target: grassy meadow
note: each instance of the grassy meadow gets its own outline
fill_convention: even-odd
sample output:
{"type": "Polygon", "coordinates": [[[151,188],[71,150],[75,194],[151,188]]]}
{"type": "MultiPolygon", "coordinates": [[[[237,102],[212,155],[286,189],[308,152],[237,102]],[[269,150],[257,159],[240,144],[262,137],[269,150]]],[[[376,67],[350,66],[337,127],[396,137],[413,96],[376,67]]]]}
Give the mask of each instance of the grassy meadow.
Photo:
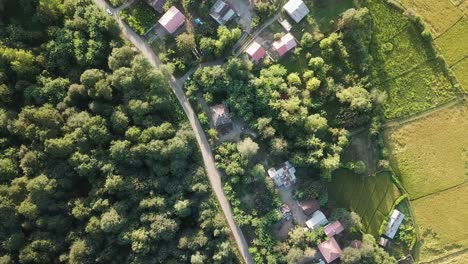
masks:
{"type": "MultiPolygon", "coordinates": [[[[445,255],[468,248],[468,230],[466,227],[466,222],[468,218],[468,183],[465,184],[449,190],[422,198],[412,202],[416,220],[420,228],[421,242],[419,254],[419,258],[421,262],[429,262],[436,258],[439,258],[445,255]]],[[[451,261],[447,263],[455,263],[451,261]]]]}
{"type": "Polygon", "coordinates": [[[392,154],[401,176],[404,185],[409,194],[411,200],[443,190],[464,182],[468,179],[466,153],[468,150],[468,107],[459,105],[454,107],[442,110],[413,122],[408,123],[387,132],[388,143],[392,154]]]}
{"type": "Polygon", "coordinates": [[[450,66],[462,59],[468,56],[468,18],[465,17],[458,22],[458,23],[445,33],[435,40],[436,43],[442,54],[450,66]]]}
{"type": "Polygon", "coordinates": [[[459,9],[449,0],[398,0],[406,9],[410,9],[414,11],[421,16],[428,25],[435,36],[437,36],[443,33],[453,25],[463,16],[463,12],[459,9]]]}
{"type": "Polygon", "coordinates": [[[457,78],[458,81],[465,92],[468,93],[468,58],[466,58],[461,61],[453,66],[452,69],[457,78]]]}
{"type": "Polygon", "coordinates": [[[329,194],[338,206],[346,208],[354,211],[361,216],[364,227],[370,234],[377,236],[382,222],[388,215],[394,202],[400,195],[399,191],[392,181],[390,173],[386,172],[379,173],[375,176],[365,177],[364,178],[346,169],[340,169],[334,173],[332,181],[329,186],[329,194]]]}

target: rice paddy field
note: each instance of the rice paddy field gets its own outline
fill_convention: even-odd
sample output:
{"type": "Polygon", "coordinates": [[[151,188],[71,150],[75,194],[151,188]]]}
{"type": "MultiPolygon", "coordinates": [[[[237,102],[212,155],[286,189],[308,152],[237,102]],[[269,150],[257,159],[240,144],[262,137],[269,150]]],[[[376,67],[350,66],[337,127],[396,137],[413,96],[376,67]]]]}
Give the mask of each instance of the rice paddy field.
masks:
{"type": "Polygon", "coordinates": [[[396,119],[424,111],[456,98],[455,89],[449,80],[444,65],[435,59],[435,53],[430,44],[423,39],[416,26],[410,22],[400,9],[383,1],[370,0],[365,4],[372,14],[376,27],[376,32],[374,36],[373,55],[376,60],[374,65],[378,71],[378,78],[381,82],[381,86],[387,90],[389,98],[384,105],[384,114],[387,119],[396,119]]]}
{"type": "Polygon", "coordinates": [[[468,19],[466,16],[461,20],[449,30],[435,40],[436,43],[442,54],[446,60],[447,64],[451,66],[460,60],[468,56],[468,19]]]}
{"type": "Polygon", "coordinates": [[[434,61],[423,64],[409,72],[393,80],[390,80],[387,84],[389,88],[387,92],[388,98],[384,105],[384,113],[386,118],[392,119],[417,113],[434,107],[452,100],[456,98],[456,91],[447,77],[444,73],[443,65],[434,61]]]}
{"type": "Polygon", "coordinates": [[[424,18],[425,22],[427,23],[431,30],[434,35],[437,36],[443,33],[453,25],[463,16],[463,12],[455,5],[449,0],[398,0],[406,9],[411,9],[424,18]]]}
{"type": "Polygon", "coordinates": [[[468,178],[468,105],[461,103],[452,107],[441,110],[386,132],[386,136],[392,157],[392,164],[395,165],[403,184],[409,195],[416,222],[419,228],[420,240],[417,257],[421,263],[436,263],[440,260],[447,260],[447,255],[467,249],[468,243],[468,178]]]}
{"type": "Polygon", "coordinates": [[[463,59],[463,60],[456,64],[451,68],[454,73],[456,76],[460,85],[465,92],[468,93],[468,58],[463,59]]]}
{"type": "Polygon", "coordinates": [[[346,169],[340,169],[334,173],[332,180],[329,186],[329,194],[339,207],[343,207],[355,212],[361,216],[364,227],[367,232],[375,236],[378,236],[379,229],[382,222],[389,214],[394,202],[400,195],[398,188],[393,183],[389,172],[384,172],[380,173],[375,176],[365,177],[361,177],[346,169]]]}

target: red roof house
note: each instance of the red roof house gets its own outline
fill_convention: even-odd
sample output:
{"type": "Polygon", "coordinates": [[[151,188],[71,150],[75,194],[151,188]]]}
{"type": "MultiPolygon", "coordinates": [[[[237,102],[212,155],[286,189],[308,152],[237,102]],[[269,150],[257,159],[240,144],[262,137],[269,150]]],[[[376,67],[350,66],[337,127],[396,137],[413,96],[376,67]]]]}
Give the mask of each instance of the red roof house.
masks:
{"type": "Polygon", "coordinates": [[[333,237],[328,240],[321,243],[318,247],[322,255],[327,263],[331,263],[333,261],[337,259],[341,256],[342,251],[340,247],[336,241],[333,237]]]}
{"type": "Polygon", "coordinates": [[[258,43],[255,41],[246,49],[246,53],[256,62],[257,62],[266,56],[266,52],[262,46],[258,43]]]}
{"type": "Polygon", "coordinates": [[[297,46],[297,45],[296,41],[291,33],[289,33],[285,35],[280,39],[274,42],[273,43],[273,47],[276,51],[280,57],[282,56],[289,51],[297,46]]]}
{"type": "Polygon", "coordinates": [[[185,16],[174,6],[173,6],[159,19],[159,23],[171,34],[175,32],[180,26],[182,26],[185,21],[185,16]]]}
{"type": "Polygon", "coordinates": [[[329,237],[333,237],[333,236],[338,234],[345,230],[344,229],[342,225],[339,221],[336,221],[324,227],[324,233],[329,237]]]}

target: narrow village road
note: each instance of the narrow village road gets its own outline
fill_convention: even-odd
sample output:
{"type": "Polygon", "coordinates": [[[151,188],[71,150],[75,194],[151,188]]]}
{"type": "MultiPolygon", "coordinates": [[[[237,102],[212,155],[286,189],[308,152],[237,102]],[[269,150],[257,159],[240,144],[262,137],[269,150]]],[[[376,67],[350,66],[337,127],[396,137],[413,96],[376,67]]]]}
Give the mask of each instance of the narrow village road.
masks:
{"type": "MultiPolygon", "coordinates": [[[[253,263],[253,260],[248,250],[248,245],[241,230],[235,222],[231,207],[224,193],[221,181],[221,176],[219,172],[216,168],[212,152],[207,139],[197,117],[185,95],[182,88],[182,83],[178,82],[172,75],[169,81],[170,86],[180,103],[188,119],[193,130],[201,152],[205,167],[210,183],[223,212],[237,244],[240,253],[247,264],[253,263]]],[[[122,34],[135,46],[148,61],[156,67],[162,66],[161,62],[155,54],[148,43],[139,36],[122,21],[118,14],[122,7],[116,9],[107,4],[104,0],[94,0],[97,6],[103,9],[110,9],[114,14],[114,16],[121,29],[122,34]]]]}

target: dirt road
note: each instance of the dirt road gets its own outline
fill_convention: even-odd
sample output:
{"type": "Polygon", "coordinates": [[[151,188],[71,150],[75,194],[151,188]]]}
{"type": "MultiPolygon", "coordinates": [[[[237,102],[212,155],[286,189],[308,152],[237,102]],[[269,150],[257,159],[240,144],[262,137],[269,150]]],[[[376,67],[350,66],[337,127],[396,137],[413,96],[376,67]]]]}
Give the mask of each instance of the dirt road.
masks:
{"type": "MultiPolygon", "coordinates": [[[[172,75],[169,81],[170,86],[180,103],[184,111],[187,116],[194,133],[199,146],[210,183],[235,239],[239,250],[245,262],[249,264],[254,262],[248,250],[248,246],[241,230],[235,222],[230,205],[224,193],[222,186],[220,173],[216,168],[210,146],[204,133],[197,117],[186,97],[181,87],[182,83],[178,82],[172,75]]],[[[156,67],[160,67],[162,64],[151,48],[149,44],[139,36],[124,23],[119,19],[119,12],[122,7],[116,9],[111,7],[103,0],[93,0],[97,5],[104,10],[108,8],[114,13],[114,16],[121,29],[123,36],[129,40],[141,53],[152,64],[156,67]]]]}

